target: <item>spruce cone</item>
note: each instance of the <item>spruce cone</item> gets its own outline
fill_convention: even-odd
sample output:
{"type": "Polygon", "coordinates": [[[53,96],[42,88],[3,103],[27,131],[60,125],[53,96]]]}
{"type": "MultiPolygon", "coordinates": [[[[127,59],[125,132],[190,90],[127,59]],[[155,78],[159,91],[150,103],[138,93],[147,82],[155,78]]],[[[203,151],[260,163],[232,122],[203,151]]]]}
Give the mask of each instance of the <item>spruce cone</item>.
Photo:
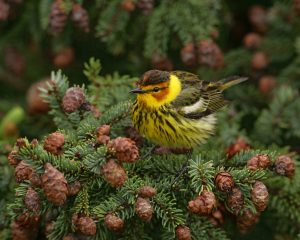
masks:
{"type": "Polygon", "coordinates": [[[96,229],[97,231],[96,225],[92,218],[88,217],[81,217],[77,220],[76,225],[77,229],[82,233],[85,235],[92,236],[94,236],[96,233],[96,229]]]}
{"type": "Polygon", "coordinates": [[[187,66],[195,66],[197,62],[197,56],[195,45],[192,43],[188,43],[182,48],[180,54],[181,52],[181,59],[183,63],[187,66]]]}
{"type": "Polygon", "coordinates": [[[11,223],[12,239],[15,240],[31,240],[36,239],[38,232],[38,228],[36,227],[37,226],[28,228],[24,226],[22,226],[15,221],[11,223]]]}
{"type": "Polygon", "coordinates": [[[53,35],[57,35],[62,32],[66,24],[67,18],[67,14],[65,10],[64,8],[63,10],[63,1],[61,0],[55,0],[52,4],[51,8],[50,13],[49,19],[50,31],[53,35]]]}
{"type": "Polygon", "coordinates": [[[254,53],[252,57],[252,62],[251,60],[252,68],[255,70],[262,70],[266,68],[268,66],[269,62],[268,56],[263,52],[259,51],[259,52],[254,53]]]}
{"type": "Polygon", "coordinates": [[[127,162],[132,163],[136,161],[139,157],[139,152],[138,148],[135,143],[135,142],[128,138],[121,137],[117,137],[119,138],[114,139],[107,144],[108,151],[112,154],[116,156],[117,159],[121,162],[127,162]]]}
{"type": "Polygon", "coordinates": [[[102,166],[102,173],[105,180],[107,182],[113,187],[118,187],[122,186],[125,182],[127,178],[126,172],[125,171],[123,167],[115,162],[113,159],[110,159],[107,163],[102,166]]]}
{"type": "Polygon", "coordinates": [[[262,39],[260,35],[256,33],[252,32],[250,33],[249,33],[244,37],[243,42],[244,46],[249,49],[255,49],[259,47],[262,41],[262,39]]]}
{"type": "Polygon", "coordinates": [[[86,10],[79,4],[73,4],[72,15],[72,20],[78,28],[87,33],[90,31],[89,26],[89,16],[86,10]]]}
{"type": "Polygon", "coordinates": [[[24,161],[21,161],[17,166],[15,170],[15,178],[18,183],[19,183],[25,180],[29,180],[30,177],[33,171],[32,167],[24,161]]]}
{"type": "Polygon", "coordinates": [[[256,215],[253,213],[248,209],[244,211],[242,215],[238,216],[237,221],[237,226],[240,233],[243,234],[247,233],[252,226],[258,222],[259,218],[259,214],[256,214],[256,215]]]}
{"type": "Polygon", "coordinates": [[[135,206],[135,212],[141,220],[146,221],[144,222],[149,222],[151,220],[153,213],[153,209],[150,203],[149,199],[145,199],[145,198],[138,197],[135,206]]]}
{"type": "Polygon", "coordinates": [[[238,215],[238,214],[242,208],[244,203],[244,197],[242,192],[239,188],[235,187],[234,187],[229,195],[228,194],[227,201],[227,205],[234,215],[238,215]]]}
{"type": "Polygon", "coordinates": [[[145,15],[149,15],[152,11],[154,6],[154,0],[138,0],[137,3],[137,7],[141,9],[142,9],[143,14],[145,15]]]}
{"type": "Polygon", "coordinates": [[[247,165],[248,169],[253,170],[262,169],[266,169],[270,164],[271,163],[269,155],[265,154],[257,154],[257,155],[253,157],[247,161],[247,165]]]}
{"type": "Polygon", "coordinates": [[[267,30],[268,26],[268,19],[267,12],[263,7],[256,5],[254,6],[252,6],[249,11],[249,20],[254,30],[261,33],[265,33],[267,30]]]}
{"type": "Polygon", "coordinates": [[[52,222],[46,223],[45,230],[45,236],[47,236],[53,231],[54,227],[54,221],[50,221],[52,222]]]}
{"type": "Polygon", "coordinates": [[[223,215],[221,211],[220,210],[217,210],[213,211],[209,219],[214,226],[218,226],[223,225],[224,221],[223,215]]]}
{"type": "Polygon", "coordinates": [[[173,69],[173,64],[169,58],[165,56],[155,55],[153,55],[151,61],[151,62],[153,69],[156,69],[164,71],[172,71],[173,69]]]}
{"type": "Polygon", "coordinates": [[[46,163],[44,167],[45,171],[43,175],[42,174],[42,179],[43,189],[46,197],[49,201],[58,206],[60,206],[64,204],[66,200],[68,191],[67,186],[67,182],[63,174],[55,168],[49,163],[46,163]]]}
{"type": "Polygon", "coordinates": [[[296,14],[296,15],[300,16],[300,1],[298,0],[293,0],[293,5],[294,11],[296,14]]]}
{"type": "Polygon", "coordinates": [[[118,231],[122,230],[124,225],[124,221],[120,218],[116,216],[112,213],[108,213],[105,217],[105,224],[108,229],[112,231],[118,231]]]}
{"type": "Polygon", "coordinates": [[[34,213],[37,214],[40,212],[40,205],[41,205],[39,196],[37,192],[30,187],[29,187],[26,193],[24,201],[27,208],[28,209],[34,213]]]}
{"type": "Polygon", "coordinates": [[[233,144],[226,150],[228,158],[232,158],[234,155],[243,150],[247,150],[251,147],[249,145],[244,138],[240,137],[239,137],[234,144],[233,144]]]}
{"type": "Polygon", "coordinates": [[[8,69],[14,74],[18,76],[22,75],[26,67],[26,63],[24,58],[22,54],[18,51],[18,49],[12,47],[8,47],[5,49],[4,56],[4,63],[7,69],[8,69]]]}
{"type": "Polygon", "coordinates": [[[141,197],[146,198],[150,198],[156,195],[156,191],[157,193],[156,189],[150,186],[145,186],[141,187],[138,191],[138,195],[141,197]]]}
{"type": "Polygon", "coordinates": [[[126,127],[125,130],[126,136],[132,140],[139,146],[141,146],[143,144],[144,140],[143,136],[141,135],[140,134],[134,127],[126,127]]]}
{"type": "Polygon", "coordinates": [[[34,171],[33,171],[30,176],[29,179],[32,184],[36,187],[41,187],[42,184],[40,175],[38,174],[34,171]]]}
{"type": "Polygon", "coordinates": [[[59,155],[63,153],[62,148],[64,144],[64,136],[62,133],[58,132],[51,133],[53,134],[48,135],[44,143],[44,149],[49,152],[55,155],[59,155]]]}
{"type": "Polygon", "coordinates": [[[24,212],[15,219],[16,223],[20,225],[28,228],[36,226],[38,226],[39,222],[39,216],[37,215],[32,215],[27,211],[24,212]]]}
{"type": "Polygon", "coordinates": [[[52,84],[54,82],[50,81],[52,80],[47,78],[43,80],[35,83],[32,85],[30,87],[27,92],[26,96],[27,106],[28,112],[32,114],[37,113],[44,113],[48,112],[50,108],[48,103],[44,102],[41,96],[40,95],[41,93],[40,88],[44,88],[46,89],[48,88],[48,84],[52,84]]]}
{"type": "Polygon", "coordinates": [[[266,186],[262,182],[258,181],[256,181],[253,186],[251,193],[251,198],[257,210],[257,211],[261,212],[264,211],[267,206],[269,199],[269,194],[266,186]]]}
{"type": "Polygon", "coordinates": [[[70,113],[76,111],[85,101],[85,97],[84,93],[82,89],[78,87],[72,87],[67,90],[63,98],[62,103],[63,110],[68,113],[70,113]]]}
{"type": "Polygon", "coordinates": [[[214,194],[215,193],[204,190],[195,200],[193,200],[188,203],[188,207],[190,211],[197,214],[206,215],[211,213],[213,209],[216,205],[216,199],[214,194]]]}
{"type": "Polygon", "coordinates": [[[261,93],[266,94],[270,93],[276,86],[276,81],[273,76],[269,75],[264,75],[266,76],[262,76],[259,80],[259,89],[261,93]]]}
{"type": "Polygon", "coordinates": [[[224,65],[224,58],[223,54],[221,50],[217,44],[211,41],[207,40],[202,40],[204,41],[200,41],[198,45],[198,60],[199,64],[207,66],[215,69],[219,69],[223,67],[224,65]]]}
{"type": "Polygon", "coordinates": [[[234,186],[234,182],[233,178],[231,174],[227,172],[219,172],[216,176],[214,181],[216,186],[218,189],[219,190],[223,192],[229,192],[232,188],[234,186]]]}
{"type": "Polygon", "coordinates": [[[290,178],[294,176],[295,172],[295,164],[293,160],[288,156],[283,155],[278,157],[275,163],[275,172],[280,175],[286,176],[290,178]]]}
{"type": "Polygon", "coordinates": [[[9,15],[9,9],[10,9],[9,5],[2,0],[0,0],[0,21],[3,21],[7,20],[7,19],[9,15]]]}
{"type": "Polygon", "coordinates": [[[79,181],[76,181],[70,184],[68,184],[68,195],[71,196],[77,195],[77,194],[80,190],[81,189],[81,185],[79,181]]]}
{"type": "Polygon", "coordinates": [[[20,161],[16,159],[16,157],[18,153],[18,151],[14,150],[12,150],[9,154],[7,158],[8,158],[8,161],[10,165],[16,167],[19,163],[20,161]]]}
{"type": "Polygon", "coordinates": [[[53,63],[56,67],[61,68],[63,68],[69,66],[73,61],[75,57],[74,49],[70,47],[65,47],[58,52],[54,54],[53,59],[53,63]]]}
{"type": "Polygon", "coordinates": [[[180,225],[176,227],[176,235],[178,240],[190,240],[192,239],[191,236],[190,228],[186,226],[185,226],[180,225]]]}
{"type": "Polygon", "coordinates": [[[109,126],[111,125],[104,125],[100,126],[97,130],[97,136],[105,135],[109,136],[111,127],[109,126]]]}
{"type": "Polygon", "coordinates": [[[106,135],[101,135],[97,137],[97,142],[100,144],[107,145],[110,141],[110,137],[106,135]]]}
{"type": "Polygon", "coordinates": [[[135,3],[131,0],[123,0],[122,4],[121,5],[122,9],[128,12],[131,12],[135,10],[135,3]]]}

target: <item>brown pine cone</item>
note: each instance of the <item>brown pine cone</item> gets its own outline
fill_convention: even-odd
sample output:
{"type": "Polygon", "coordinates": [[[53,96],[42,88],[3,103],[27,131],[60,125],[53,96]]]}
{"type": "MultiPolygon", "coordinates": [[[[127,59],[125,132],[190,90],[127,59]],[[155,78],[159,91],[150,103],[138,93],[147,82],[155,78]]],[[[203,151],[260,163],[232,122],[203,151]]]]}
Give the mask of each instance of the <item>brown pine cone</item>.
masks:
{"type": "Polygon", "coordinates": [[[32,215],[27,211],[26,211],[24,212],[16,218],[15,222],[21,226],[23,226],[29,228],[36,226],[40,225],[39,224],[40,217],[37,215],[32,215]]]}
{"type": "Polygon", "coordinates": [[[15,178],[18,183],[19,183],[25,180],[29,180],[30,177],[33,171],[32,167],[24,161],[21,161],[17,166],[15,170],[15,178]]]}
{"type": "Polygon", "coordinates": [[[97,130],[97,136],[105,135],[109,136],[111,127],[109,126],[111,125],[104,125],[100,126],[97,130]]]}
{"type": "Polygon", "coordinates": [[[259,52],[254,53],[252,57],[251,64],[253,69],[256,70],[262,70],[266,68],[268,66],[269,62],[268,56],[263,52],[261,51],[257,51],[259,52]]]}
{"type": "Polygon", "coordinates": [[[63,7],[63,1],[61,0],[55,0],[52,4],[50,12],[49,21],[49,25],[51,34],[56,35],[57,35],[62,32],[66,24],[67,18],[67,14],[64,8],[63,7]]]}
{"type": "Polygon", "coordinates": [[[60,51],[55,53],[53,57],[53,62],[54,66],[58,67],[59,68],[63,68],[68,66],[74,61],[75,55],[74,49],[71,47],[66,47],[60,50],[60,51]]]}
{"type": "Polygon", "coordinates": [[[12,239],[15,240],[31,240],[36,239],[38,232],[38,228],[36,227],[26,228],[28,227],[22,226],[15,221],[11,224],[12,239]]]}
{"type": "Polygon", "coordinates": [[[82,234],[90,236],[94,236],[96,233],[97,227],[96,229],[96,224],[92,218],[88,217],[81,217],[77,220],[76,225],[76,227],[82,234]]]}
{"type": "Polygon", "coordinates": [[[224,57],[222,52],[218,45],[212,41],[208,40],[203,40],[198,43],[198,60],[199,64],[207,66],[211,68],[218,69],[222,68],[224,65],[224,57]]]}
{"type": "Polygon", "coordinates": [[[278,157],[275,163],[275,172],[280,175],[290,177],[288,178],[292,178],[294,176],[295,172],[295,163],[289,156],[283,155],[278,157]]]}
{"type": "Polygon", "coordinates": [[[41,93],[40,88],[43,88],[48,89],[48,84],[52,85],[53,83],[50,78],[46,78],[42,80],[31,85],[27,92],[26,96],[27,106],[28,112],[31,114],[40,113],[44,113],[48,112],[50,108],[48,103],[44,102],[44,101],[40,95],[41,93]]]}
{"type": "Polygon", "coordinates": [[[76,111],[85,101],[86,100],[85,95],[82,89],[78,87],[70,87],[66,92],[63,98],[62,103],[63,110],[68,113],[70,113],[76,111]]]}
{"type": "Polygon", "coordinates": [[[153,69],[156,69],[164,71],[172,71],[173,69],[173,64],[169,58],[165,56],[156,55],[156,54],[152,56],[151,63],[153,69]]]}
{"type": "Polygon", "coordinates": [[[255,49],[259,47],[262,41],[262,39],[260,35],[256,33],[253,32],[246,34],[243,40],[243,43],[246,48],[251,49],[255,49]]]}
{"type": "Polygon", "coordinates": [[[269,195],[267,187],[265,186],[263,182],[257,181],[256,181],[253,186],[251,193],[251,198],[257,210],[258,211],[260,212],[264,211],[267,206],[269,199],[269,195]]]}
{"type": "Polygon", "coordinates": [[[104,178],[106,182],[107,182],[113,187],[118,187],[122,186],[125,182],[127,178],[126,172],[124,168],[120,165],[116,163],[113,159],[110,159],[107,163],[103,165],[101,170],[104,178]]]}
{"type": "Polygon", "coordinates": [[[220,210],[217,210],[213,211],[209,219],[214,226],[219,226],[223,225],[224,221],[224,218],[222,212],[220,210]]]}
{"type": "Polygon", "coordinates": [[[277,83],[273,76],[269,75],[266,75],[262,76],[259,80],[259,88],[260,92],[264,94],[268,94],[276,87],[277,83]]]}
{"type": "Polygon", "coordinates": [[[135,212],[142,221],[149,222],[151,220],[153,213],[153,209],[150,203],[149,199],[145,199],[145,198],[138,197],[135,204],[135,212]]]}
{"type": "Polygon", "coordinates": [[[243,214],[239,216],[238,215],[237,222],[237,226],[240,233],[243,234],[247,233],[252,226],[258,222],[259,218],[259,213],[257,214],[252,213],[248,208],[247,210],[243,211],[243,214]]]}
{"type": "Polygon", "coordinates": [[[42,185],[42,183],[40,175],[38,174],[34,171],[33,171],[30,176],[29,179],[30,182],[36,187],[41,187],[42,185]]]}
{"type": "Polygon", "coordinates": [[[112,213],[108,213],[105,217],[104,222],[105,220],[105,224],[108,229],[112,231],[121,231],[123,228],[124,224],[124,220],[123,220],[112,213]]]}
{"type": "Polygon", "coordinates": [[[41,204],[40,199],[38,194],[35,190],[30,187],[29,187],[26,193],[24,201],[27,208],[28,209],[32,212],[36,214],[38,214],[40,211],[40,206],[41,204]]]}
{"type": "Polygon", "coordinates": [[[132,140],[139,146],[141,146],[143,144],[144,140],[143,136],[141,135],[140,134],[134,127],[127,127],[124,129],[125,131],[126,136],[132,140]]]}
{"type": "Polygon", "coordinates": [[[2,0],[0,0],[0,21],[4,21],[7,20],[8,16],[9,16],[9,12],[10,8],[9,5],[2,0]]]}
{"type": "Polygon", "coordinates": [[[45,171],[41,178],[44,192],[47,199],[55,205],[60,206],[64,204],[67,198],[68,191],[67,186],[67,182],[65,178],[64,179],[64,174],[59,171],[55,168],[49,163],[44,164],[45,171]]]}
{"type": "Polygon", "coordinates": [[[137,7],[141,9],[144,15],[148,15],[152,12],[154,5],[154,0],[138,0],[137,3],[137,7]]]}
{"type": "Polygon", "coordinates": [[[63,240],[78,240],[78,238],[76,238],[73,234],[69,234],[69,235],[63,237],[63,240]]]}
{"type": "Polygon", "coordinates": [[[234,155],[243,150],[247,150],[251,148],[250,147],[246,140],[244,138],[240,137],[238,137],[236,141],[236,142],[229,146],[230,147],[226,150],[228,158],[232,158],[234,155]]]}
{"type": "Polygon", "coordinates": [[[298,0],[293,0],[293,7],[294,11],[296,14],[296,15],[300,16],[300,1],[298,0]]]}
{"type": "Polygon", "coordinates": [[[238,187],[234,187],[228,196],[226,202],[227,200],[227,205],[231,211],[234,215],[238,215],[244,204],[244,197],[242,192],[238,187]]]}
{"type": "Polygon", "coordinates": [[[176,235],[178,240],[190,240],[192,239],[191,236],[190,228],[186,226],[180,225],[176,227],[176,235]]]}
{"type": "Polygon", "coordinates": [[[188,205],[189,210],[194,213],[203,215],[207,215],[211,213],[213,209],[216,205],[216,199],[214,194],[215,193],[204,190],[196,199],[189,202],[188,205]]]}
{"type": "Polygon", "coordinates": [[[16,158],[18,154],[18,151],[14,150],[12,150],[9,154],[7,158],[8,158],[8,161],[10,165],[16,167],[19,163],[20,161],[17,159],[16,158]]]}
{"type": "Polygon", "coordinates": [[[81,185],[79,181],[76,181],[72,183],[67,185],[68,189],[68,195],[71,196],[77,195],[81,188],[81,185]]]}
{"type": "Polygon", "coordinates": [[[89,16],[87,11],[79,4],[73,4],[72,13],[72,20],[78,28],[82,30],[83,32],[87,33],[90,31],[89,24],[89,16]]]}
{"type": "Polygon", "coordinates": [[[253,5],[249,10],[249,12],[248,17],[249,15],[249,20],[254,30],[261,33],[265,33],[267,31],[268,25],[268,19],[267,12],[263,7],[258,5],[253,5]]]}
{"type": "Polygon", "coordinates": [[[108,152],[112,154],[121,162],[125,162],[132,163],[138,160],[139,156],[139,152],[138,148],[135,143],[135,142],[128,138],[121,137],[117,137],[117,138],[112,140],[107,144],[108,152]]]}
{"type": "Polygon", "coordinates": [[[138,195],[141,197],[146,198],[150,198],[156,195],[157,192],[156,189],[150,186],[145,186],[141,187],[138,191],[138,195]]]}
{"type": "Polygon", "coordinates": [[[196,49],[194,43],[188,43],[182,48],[180,54],[181,52],[181,59],[183,63],[187,66],[191,66],[191,67],[196,65],[197,63],[197,54],[196,49]]]}
{"type": "Polygon", "coordinates": [[[247,166],[249,170],[266,169],[271,163],[270,158],[268,154],[257,154],[257,155],[253,157],[247,161],[247,166]]]}
{"type": "Polygon", "coordinates": [[[230,173],[226,172],[222,171],[224,172],[219,172],[216,176],[214,181],[217,188],[219,190],[223,192],[229,192],[232,188],[234,185],[234,181],[232,175],[230,173]]]}
{"type": "Polygon", "coordinates": [[[153,152],[154,154],[161,155],[167,154],[171,153],[171,148],[169,147],[165,147],[162,146],[155,148],[153,152]]]}
{"type": "Polygon", "coordinates": [[[106,135],[101,135],[97,137],[97,141],[99,144],[106,145],[110,142],[110,137],[106,135]]]}
{"type": "Polygon", "coordinates": [[[46,223],[45,230],[45,236],[47,236],[53,231],[54,227],[54,221],[50,221],[52,222],[46,223]]]}
{"type": "Polygon", "coordinates": [[[22,54],[18,51],[18,49],[11,47],[6,47],[4,53],[4,63],[7,69],[13,73],[14,74],[18,76],[22,75],[26,67],[26,63],[24,58],[22,54]]]}
{"type": "Polygon", "coordinates": [[[44,149],[49,152],[55,155],[59,155],[63,154],[62,148],[64,144],[64,136],[62,133],[58,132],[55,132],[47,136],[44,143],[44,149]]]}
{"type": "Polygon", "coordinates": [[[121,5],[122,9],[128,12],[131,12],[135,10],[135,3],[131,0],[123,0],[121,5]]]}
{"type": "Polygon", "coordinates": [[[26,146],[27,142],[28,141],[23,138],[18,138],[16,142],[16,146],[20,149],[26,146]]]}

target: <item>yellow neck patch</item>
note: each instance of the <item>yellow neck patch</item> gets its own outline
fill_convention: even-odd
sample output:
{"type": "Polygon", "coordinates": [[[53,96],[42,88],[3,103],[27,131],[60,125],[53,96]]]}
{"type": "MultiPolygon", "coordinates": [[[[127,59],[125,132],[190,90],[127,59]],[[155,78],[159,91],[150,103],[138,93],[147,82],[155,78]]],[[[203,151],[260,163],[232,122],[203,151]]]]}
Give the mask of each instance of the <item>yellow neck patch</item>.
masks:
{"type": "Polygon", "coordinates": [[[155,94],[151,93],[142,94],[138,94],[137,99],[139,103],[140,104],[144,105],[147,107],[154,108],[158,108],[161,106],[171,102],[180,94],[181,90],[181,83],[177,76],[171,74],[170,76],[169,85],[166,91],[166,94],[162,97],[155,97],[155,94]]]}

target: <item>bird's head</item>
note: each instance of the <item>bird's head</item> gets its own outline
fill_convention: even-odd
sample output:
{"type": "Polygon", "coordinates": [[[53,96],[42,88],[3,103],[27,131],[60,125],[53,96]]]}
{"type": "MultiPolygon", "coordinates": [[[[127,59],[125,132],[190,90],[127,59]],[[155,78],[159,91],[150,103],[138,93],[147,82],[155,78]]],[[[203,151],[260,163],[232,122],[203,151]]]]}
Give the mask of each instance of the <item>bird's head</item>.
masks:
{"type": "Polygon", "coordinates": [[[172,101],[177,97],[181,90],[181,85],[180,81],[176,76],[171,73],[165,71],[155,70],[152,70],[145,72],[141,78],[137,83],[137,88],[132,90],[131,93],[138,94],[137,99],[140,103],[145,105],[148,107],[159,107],[172,101]]]}

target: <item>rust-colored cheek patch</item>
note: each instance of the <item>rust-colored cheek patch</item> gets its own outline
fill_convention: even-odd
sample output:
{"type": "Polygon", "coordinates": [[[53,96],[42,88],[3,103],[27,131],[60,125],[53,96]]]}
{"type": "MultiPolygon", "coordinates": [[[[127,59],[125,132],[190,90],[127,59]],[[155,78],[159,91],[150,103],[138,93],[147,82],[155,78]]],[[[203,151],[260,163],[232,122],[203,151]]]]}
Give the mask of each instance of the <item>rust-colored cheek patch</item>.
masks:
{"type": "Polygon", "coordinates": [[[162,91],[156,93],[152,93],[152,96],[155,98],[159,101],[163,101],[169,93],[169,89],[167,88],[163,90],[160,90],[162,91]]]}

